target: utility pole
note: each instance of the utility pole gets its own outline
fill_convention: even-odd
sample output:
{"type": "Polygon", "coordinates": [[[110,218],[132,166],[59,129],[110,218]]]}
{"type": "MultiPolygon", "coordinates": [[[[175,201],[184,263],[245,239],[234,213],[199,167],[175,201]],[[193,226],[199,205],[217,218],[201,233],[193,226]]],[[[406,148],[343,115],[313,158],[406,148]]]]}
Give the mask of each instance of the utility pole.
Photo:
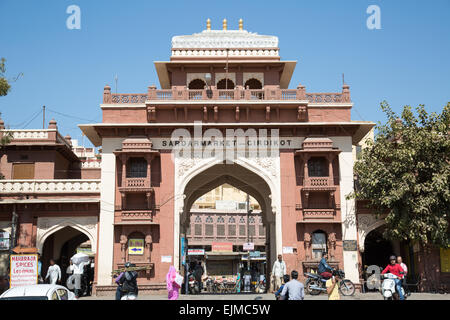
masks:
{"type": "Polygon", "coordinates": [[[43,107],[43,129],[45,129],[45,104],[43,107]]]}

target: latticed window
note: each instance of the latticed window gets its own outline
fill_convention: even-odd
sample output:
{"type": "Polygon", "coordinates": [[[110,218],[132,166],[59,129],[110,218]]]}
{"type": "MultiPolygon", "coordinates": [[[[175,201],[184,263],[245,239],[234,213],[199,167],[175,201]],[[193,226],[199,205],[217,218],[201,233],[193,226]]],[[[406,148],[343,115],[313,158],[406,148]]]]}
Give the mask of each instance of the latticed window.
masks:
{"type": "Polygon", "coordinates": [[[255,222],[255,218],[253,217],[249,217],[249,222],[250,224],[254,224],[255,222]]]}
{"type": "Polygon", "coordinates": [[[229,224],[235,224],[236,222],[235,223],[235,218],[234,217],[230,217],[228,221],[229,224]]]}
{"type": "Polygon", "coordinates": [[[206,223],[213,223],[213,218],[210,216],[209,215],[206,219],[206,223]]]}
{"type": "Polygon", "coordinates": [[[197,216],[195,219],[194,223],[202,223],[202,220],[200,216],[197,216]]]}
{"type": "Polygon", "coordinates": [[[205,224],[205,235],[208,236],[212,236],[213,234],[213,224],[205,224]]]}
{"type": "Polygon", "coordinates": [[[246,234],[246,226],[244,225],[239,225],[239,236],[245,236],[246,234]]]}
{"type": "Polygon", "coordinates": [[[255,236],[255,225],[249,225],[249,236],[255,236]]]}
{"type": "Polygon", "coordinates": [[[241,217],[239,221],[239,223],[245,223],[245,221],[244,217],[241,217]]]}
{"type": "Polygon", "coordinates": [[[234,224],[229,224],[228,227],[228,235],[231,236],[236,236],[236,225],[234,224]]]}
{"type": "Polygon", "coordinates": [[[319,260],[321,257],[322,252],[326,252],[327,251],[327,247],[326,243],[327,237],[325,233],[325,232],[318,230],[312,234],[311,241],[312,244],[313,258],[319,260]]]}
{"type": "Polygon", "coordinates": [[[322,157],[314,157],[308,160],[308,175],[311,177],[323,177],[328,176],[328,165],[326,159],[322,157]]]}
{"type": "Polygon", "coordinates": [[[147,161],[143,158],[132,158],[128,160],[127,164],[127,168],[126,177],[129,178],[143,178],[147,177],[147,161]]]}
{"type": "Polygon", "coordinates": [[[195,227],[195,236],[201,236],[202,234],[202,225],[200,224],[196,224],[195,227]]]}
{"type": "Polygon", "coordinates": [[[225,221],[223,217],[221,216],[220,215],[217,219],[217,223],[225,223],[225,221]]]}
{"type": "Polygon", "coordinates": [[[225,225],[223,224],[218,224],[217,227],[217,236],[225,236],[225,225]]]}

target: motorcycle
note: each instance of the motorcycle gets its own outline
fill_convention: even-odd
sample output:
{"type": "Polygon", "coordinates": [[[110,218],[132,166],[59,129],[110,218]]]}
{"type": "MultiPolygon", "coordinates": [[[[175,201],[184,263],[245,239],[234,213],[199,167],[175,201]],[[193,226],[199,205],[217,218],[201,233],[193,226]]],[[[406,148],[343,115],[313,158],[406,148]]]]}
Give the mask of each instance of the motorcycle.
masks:
{"type": "MultiPolygon", "coordinates": [[[[305,283],[305,288],[307,293],[311,295],[318,295],[322,292],[327,292],[326,286],[326,282],[328,279],[323,278],[321,275],[312,273],[306,273],[304,274],[307,279],[305,283]]],[[[344,279],[345,274],[342,270],[338,270],[341,280],[339,284],[339,290],[343,296],[352,296],[355,292],[355,286],[352,281],[348,279],[344,279]]]]}
{"type": "Polygon", "coordinates": [[[195,278],[193,274],[191,273],[188,275],[189,291],[192,294],[199,294],[200,292],[200,286],[198,282],[195,278]]]}
{"type": "MultiPolygon", "coordinates": [[[[389,273],[387,273],[380,276],[383,281],[381,285],[381,289],[380,291],[385,301],[386,300],[399,300],[400,298],[399,294],[396,289],[395,280],[397,277],[396,275],[389,273]]],[[[402,293],[406,301],[407,297],[407,293],[406,295],[403,287],[401,287],[402,293]]]]}

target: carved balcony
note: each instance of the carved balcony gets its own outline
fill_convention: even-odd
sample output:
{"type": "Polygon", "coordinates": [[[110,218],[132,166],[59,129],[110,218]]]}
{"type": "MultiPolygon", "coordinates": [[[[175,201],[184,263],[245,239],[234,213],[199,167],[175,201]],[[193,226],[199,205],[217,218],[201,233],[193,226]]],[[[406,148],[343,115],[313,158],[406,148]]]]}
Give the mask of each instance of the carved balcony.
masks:
{"type": "Polygon", "coordinates": [[[150,185],[150,180],[147,178],[126,178],[123,182],[122,186],[119,187],[119,191],[122,192],[153,192],[153,188],[150,185]]]}
{"type": "Polygon", "coordinates": [[[303,215],[302,215],[304,220],[313,219],[333,220],[335,216],[335,209],[303,209],[303,215]]]}
{"type": "Polygon", "coordinates": [[[329,177],[308,177],[304,179],[303,190],[308,191],[332,191],[336,190],[336,186],[334,184],[333,178],[329,177]]]}

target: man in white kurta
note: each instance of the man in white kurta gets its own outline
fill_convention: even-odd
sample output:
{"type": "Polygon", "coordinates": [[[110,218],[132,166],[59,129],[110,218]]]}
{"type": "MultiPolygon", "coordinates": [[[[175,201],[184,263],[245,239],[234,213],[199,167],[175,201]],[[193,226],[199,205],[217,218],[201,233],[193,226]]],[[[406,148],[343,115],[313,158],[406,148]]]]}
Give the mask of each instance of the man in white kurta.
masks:
{"type": "Polygon", "coordinates": [[[47,272],[46,279],[50,278],[50,284],[55,284],[59,281],[61,280],[61,271],[60,267],[56,264],[55,263],[53,259],[50,260],[50,265],[47,272]]]}
{"type": "Polygon", "coordinates": [[[272,271],[272,278],[274,282],[274,288],[273,288],[275,292],[281,287],[283,279],[283,277],[286,273],[286,267],[285,263],[282,259],[282,255],[278,255],[278,260],[274,263],[272,271]]]}

